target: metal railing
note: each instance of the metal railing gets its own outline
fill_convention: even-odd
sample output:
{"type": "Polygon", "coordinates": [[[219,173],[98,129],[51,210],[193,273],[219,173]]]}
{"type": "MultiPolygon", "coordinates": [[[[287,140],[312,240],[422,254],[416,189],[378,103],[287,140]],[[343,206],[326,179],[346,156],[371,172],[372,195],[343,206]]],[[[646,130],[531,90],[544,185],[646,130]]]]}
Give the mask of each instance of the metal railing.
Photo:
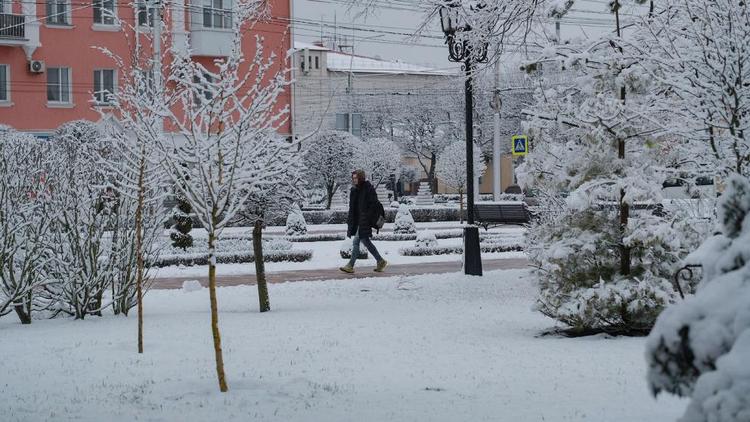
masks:
{"type": "Polygon", "coordinates": [[[0,39],[25,39],[25,17],[22,15],[0,13],[0,39]]]}

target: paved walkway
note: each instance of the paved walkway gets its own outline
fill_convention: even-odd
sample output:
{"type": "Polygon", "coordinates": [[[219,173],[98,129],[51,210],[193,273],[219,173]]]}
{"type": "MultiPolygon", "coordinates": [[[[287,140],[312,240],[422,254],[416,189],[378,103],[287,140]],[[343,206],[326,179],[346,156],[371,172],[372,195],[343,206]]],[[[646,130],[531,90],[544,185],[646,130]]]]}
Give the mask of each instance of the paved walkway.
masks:
{"type": "MultiPolygon", "coordinates": [[[[391,265],[382,273],[373,272],[373,266],[365,266],[357,267],[357,273],[352,275],[343,273],[337,269],[302,270],[267,273],[267,281],[272,283],[340,279],[350,279],[370,277],[390,277],[400,275],[408,276],[424,274],[447,273],[460,272],[462,267],[460,262],[451,262],[421,263],[411,264],[391,265]]],[[[484,271],[504,269],[519,269],[527,267],[530,263],[524,258],[515,258],[511,259],[505,259],[483,260],[483,267],[484,271]]],[[[207,276],[200,277],[160,278],[155,279],[152,289],[174,289],[181,288],[183,281],[198,279],[203,286],[207,286],[207,276]]],[[[217,277],[217,286],[252,285],[256,284],[255,275],[230,275],[217,277]]]]}

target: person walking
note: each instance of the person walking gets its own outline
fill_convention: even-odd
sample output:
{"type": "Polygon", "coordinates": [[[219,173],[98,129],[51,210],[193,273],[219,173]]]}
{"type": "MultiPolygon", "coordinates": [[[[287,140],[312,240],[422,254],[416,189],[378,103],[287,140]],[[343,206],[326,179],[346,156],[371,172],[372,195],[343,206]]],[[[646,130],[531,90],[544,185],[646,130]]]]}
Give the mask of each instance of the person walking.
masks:
{"type": "Polygon", "coordinates": [[[378,228],[378,220],[384,213],[374,188],[370,182],[366,180],[366,173],[362,170],[355,170],[352,174],[352,187],[350,192],[347,224],[348,226],[347,237],[352,238],[352,253],[349,262],[339,269],[346,273],[354,273],[354,266],[360,251],[360,241],[378,262],[374,272],[383,272],[388,263],[381,256],[371,240],[373,227],[378,228]]]}

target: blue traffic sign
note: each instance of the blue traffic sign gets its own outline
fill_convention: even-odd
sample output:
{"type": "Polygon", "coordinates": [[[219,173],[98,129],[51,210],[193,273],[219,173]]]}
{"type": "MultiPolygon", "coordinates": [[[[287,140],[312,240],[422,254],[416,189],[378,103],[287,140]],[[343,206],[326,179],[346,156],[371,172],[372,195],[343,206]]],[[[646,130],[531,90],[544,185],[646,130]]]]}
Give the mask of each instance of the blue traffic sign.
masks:
{"type": "Polygon", "coordinates": [[[528,154],[528,140],[527,136],[523,135],[517,135],[512,137],[512,154],[515,156],[524,156],[528,154]]]}

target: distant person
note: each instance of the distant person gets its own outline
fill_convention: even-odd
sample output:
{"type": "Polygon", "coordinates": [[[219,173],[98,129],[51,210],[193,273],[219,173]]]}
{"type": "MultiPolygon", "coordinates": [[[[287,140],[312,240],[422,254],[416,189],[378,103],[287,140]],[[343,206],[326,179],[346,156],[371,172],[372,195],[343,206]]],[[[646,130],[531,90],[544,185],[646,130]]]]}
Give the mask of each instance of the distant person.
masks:
{"type": "Polygon", "coordinates": [[[346,273],[354,273],[354,266],[360,251],[360,241],[378,262],[374,271],[381,272],[385,269],[388,263],[380,255],[378,251],[371,241],[372,228],[381,229],[384,221],[384,209],[377,197],[376,191],[370,182],[366,180],[366,176],[364,170],[357,170],[352,173],[352,187],[350,192],[348,218],[347,222],[348,226],[347,237],[353,238],[351,260],[343,267],[339,269],[346,273]]]}

